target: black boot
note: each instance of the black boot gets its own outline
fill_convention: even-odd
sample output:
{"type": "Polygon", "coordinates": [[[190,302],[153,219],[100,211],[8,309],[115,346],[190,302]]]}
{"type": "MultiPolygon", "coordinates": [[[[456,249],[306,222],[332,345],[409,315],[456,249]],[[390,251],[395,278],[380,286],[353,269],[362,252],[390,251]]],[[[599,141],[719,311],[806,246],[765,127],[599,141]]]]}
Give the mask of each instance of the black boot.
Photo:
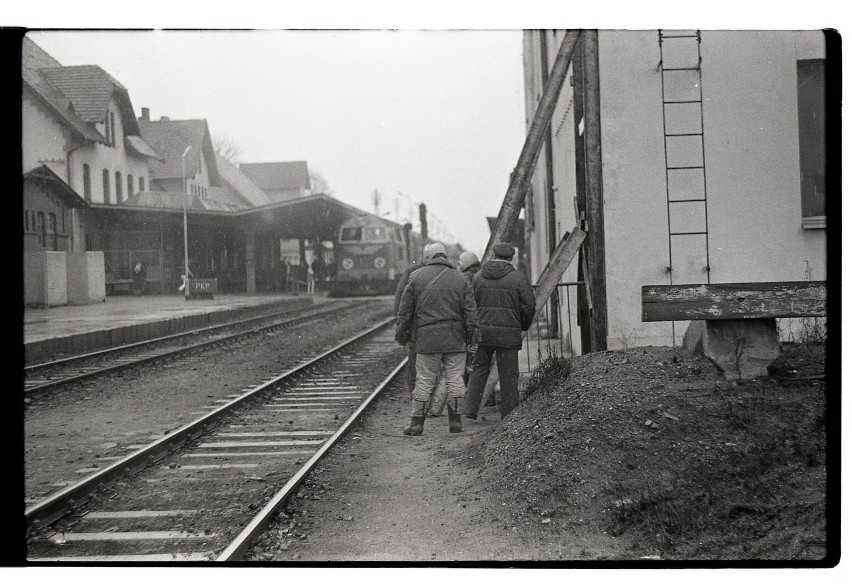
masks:
{"type": "Polygon", "coordinates": [[[447,404],[449,423],[449,429],[451,433],[459,433],[463,431],[462,425],[461,414],[458,409],[458,403],[459,399],[448,400],[447,404]]]}
{"type": "Polygon", "coordinates": [[[425,418],[426,402],[414,400],[412,400],[412,408],[411,421],[408,427],[404,428],[403,433],[406,435],[418,436],[422,434],[425,418]]]}

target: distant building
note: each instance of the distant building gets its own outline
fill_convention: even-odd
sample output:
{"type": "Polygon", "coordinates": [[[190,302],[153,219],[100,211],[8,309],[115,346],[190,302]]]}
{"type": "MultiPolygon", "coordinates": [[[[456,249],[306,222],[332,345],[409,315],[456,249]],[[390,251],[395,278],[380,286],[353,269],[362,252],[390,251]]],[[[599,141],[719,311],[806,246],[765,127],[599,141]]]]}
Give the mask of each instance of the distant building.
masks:
{"type": "MultiPolygon", "coordinates": [[[[127,89],[97,65],[63,66],[25,36],[22,47],[22,75],[23,169],[25,173],[44,164],[87,202],[115,205],[121,203],[139,191],[144,191],[149,181],[148,163],[160,156],[140,136],[127,89]]],[[[85,250],[86,237],[93,229],[84,224],[83,217],[73,214],[69,234],[69,250],[85,250]]]]}
{"type": "Polygon", "coordinates": [[[307,162],[303,161],[287,162],[245,163],[239,164],[239,170],[268,195],[274,201],[279,201],[306,196],[310,194],[310,181],[307,162]]]}
{"type": "MultiPolygon", "coordinates": [[[[671,322],[641,322],[641,286],[648,285],[826,280],[826,197],[840,197],[826,192],[825,39],[821,31],[601,31],[584,31],[574,50],[571,67],[555,108],[526,201],[525,220],[531,275],[535,283],[562,235],[576,227],[575,211],[590,227],[583,251],[565,274],[563,281],[585,281],[580,259],[587,261],[593,312],[590,319],[585,292],[575,286],[570,293],[571,321],[575,353],[588,351],[591,331],[597,333],[599,348],[619,348],[625,341],[633,345],[668,345],[674,341],[671,322]]],[[[531,124],[565,31],[524,31],[523,52],[527,123],[531,124]]],[[[675,321],[677,344],[688,324],[675,321]]]]}

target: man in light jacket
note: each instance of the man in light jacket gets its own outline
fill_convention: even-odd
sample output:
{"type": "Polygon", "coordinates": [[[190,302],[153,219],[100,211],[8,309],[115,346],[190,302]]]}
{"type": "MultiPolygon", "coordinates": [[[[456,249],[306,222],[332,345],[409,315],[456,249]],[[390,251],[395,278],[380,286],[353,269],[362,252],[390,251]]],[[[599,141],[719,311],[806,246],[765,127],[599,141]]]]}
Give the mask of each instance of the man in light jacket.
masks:
{"type": "Polygon", "coordinates": [[[477,313],[471,285],[447,258],[444,246],[434,242],[424,248],[425,265],[412,273],[401,296],[398,310],[395,340],[402,345],[408,342],[412,330],[416,330],[416,381],[412,397],[411,423],[402,431],[407,435],[421,435],[427,406],[437,384],[442,368],[445,372],[448,398],[447,404],[450,433],[462,432],[461,411],[465,394],[463,377],[467,344],[472,343],[477,324],[477,313]]]}
{"type": "Polygon", "coordinates": [[[501,392],[501,417],[505,417],[518,405],[518,351],[522,346],[522,332],[529,328],[535,316],[535,299],[532,287],[526,276],[512,266],[511,261],[515,251],[508,243],[499,243],[493,247],[495,260],[485,262],[473,279],[474,294],[477,307],[480,336],[479,345],[473,360],[471,376],[468,382],[466,417],[472,419],[477,418],[482,393],[487,379],[493,355],[496,355],[501,392]]]}

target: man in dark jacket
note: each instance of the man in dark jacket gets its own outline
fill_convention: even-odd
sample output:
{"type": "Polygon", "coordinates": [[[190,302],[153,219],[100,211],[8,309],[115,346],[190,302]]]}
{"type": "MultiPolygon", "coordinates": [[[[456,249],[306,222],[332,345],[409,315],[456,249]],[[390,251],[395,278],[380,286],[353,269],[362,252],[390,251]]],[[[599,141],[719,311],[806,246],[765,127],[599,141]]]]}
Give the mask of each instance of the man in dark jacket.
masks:
{"type": "Polygon", "coordinates": [[[427,405],[438,382],[442,368],[446,376],[450,433],[462,432],[461,410],[466,388],[462,379],[465,364],[466,346],[472,342],[477,325],[477,313],[471,285],[453,266],[447,258],[443,245],[434,242],[424,249],[425,266],[413,272],[401,296],[397,318],[395,340],[401,344],[408,343],[411,330],[416,328],[416,381],[412,398],[411,423],[404,430],[405,435],[421,435],[423,428],[427,405]]]}
{"type": "Polygon", "coordinates": [[[505,417],[518,405],[518,351],[522,346],[522,332],[527,330],[532,323],[535,312],[535,299],[532,287],[526,276],[511,265],[515,250],[510,244],[500,243],[494,246],[495,260],[485,262],[473,279],[474,294],[478,310],[480,341],[473,362],[468,388],[466,408],[466,417],[476,420],[482,394],[489,372],[492,356],[496,354],[501,393],[501,417],[505,417]]]}
{"type": "MultiPolygon", "coordinates": [[[[415,342],[416,338],[416,331],[411,331],[409,336],[408,349],[409,353],[405,379],[408,387],[409,394],[413,394],[416,380],[416,346],[415,342]]],[[[422,258],[404,269],[397,286],[395,294],[394,315],[398,314],[401,297],[411,275],[414,271],[424,266],[424,262],[422,258]]]]}

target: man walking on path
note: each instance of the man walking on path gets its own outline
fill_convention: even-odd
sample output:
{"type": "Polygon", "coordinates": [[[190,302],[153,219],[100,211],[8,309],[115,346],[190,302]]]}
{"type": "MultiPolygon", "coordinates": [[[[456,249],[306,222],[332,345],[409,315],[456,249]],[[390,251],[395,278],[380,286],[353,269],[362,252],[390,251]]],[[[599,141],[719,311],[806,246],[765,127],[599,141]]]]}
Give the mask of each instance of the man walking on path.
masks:
{"type": "MultiPolygon", "coordinates": [[[[442,371],[442,376],[438,383],[427,411],[427,415],[431,417],[437,416],[441,416],[447,399],[447,393],[444,373],[442,371]]],[[[467,278],[468,282],[472,282],[473,275],[479,270],[480,263],[475,253],[466,251],[462,253],[459,258],[459,271],[467,278]]],[[[465,368],[463,376],[463,381],[466,387],[468,381],[469,371],[472,360],[473,345],[467,349],[465,368]]],[[[495,369],[494,377],[496,382],[496,371],[495,369]]]]}
{"type": "Polygon", "coordinates": [[[474,358],[468,386],[466,409],[466,418],[477,419],[481,397],[489,373],[492,357],[496,354],[501,393],[501,417],[505,417],[518,405],[518,351],[522,346],[522,332],[527,330],[532,323],[535,312],[535,299],[532,287],[526,276],[511,265],[515,250],[510,244],[500,243],[494,246],[495,260],[485,262],[473,279],[474,294],[477,307],[480,332],[480,341],[474,358]]]}
{"type": "Polygon", "coordinates": [[[467,344],[472,343],[477,324],[477,313],[471,285],[452,265],[446,257],[445,249],[439,242],[424,247],[425,266],[413,272],[401,296],[397,318],[395,340],[403,345],[409,341],[412,329],[416,329],[416,379],[412,399],[411,423],[404,430],[405,435],[421,435],[427,406],[443,368],[446,376],[450,433],[462,432],[461,409],[465,394],[463,376],[467,344]]]}
{"type": "MultiPolygon", "coordinates": [[[[412,330],[409,335],[408,348],[408,361],[406,369],[406,382],[409,394],[413,394],[416,380],[416,346],[415,342],[416,338],[416,331],[412,330]]],[[[405,268],[401,276],[395,292],[394,315],[398,314],[401,297],[412,273],[416,270],[423,267],[425,263],[422,258],[405,268]]]]}

